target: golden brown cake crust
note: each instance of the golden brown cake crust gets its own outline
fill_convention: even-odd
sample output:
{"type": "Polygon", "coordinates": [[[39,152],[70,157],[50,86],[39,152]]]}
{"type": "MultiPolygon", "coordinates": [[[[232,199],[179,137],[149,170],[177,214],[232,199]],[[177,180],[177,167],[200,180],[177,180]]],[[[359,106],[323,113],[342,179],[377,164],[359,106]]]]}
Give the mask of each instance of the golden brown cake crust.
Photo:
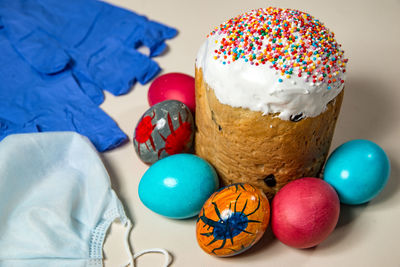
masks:
{"type": "Polygon", "coordinates": [[[197,129],[195,137],[195,153],[209,162],[215,167],[223,185],[241,182],[246,182],[263,189],[268,198],[272,198],[279,189],[291,180],[303,177],[318,177],[325,161],[328,153],[343,97],[344,90],[333,100],[329,103],[327,109],[317,117],[306,118],[296,122],[283,120],[273,115],[264,115],[260,112],[251,111],[248,109],[236,108],[220,103],[216,97],[212,88],[208,87],[203,78],[202,70],[196,68],[196,123],[197,129]],[[268,175],[274,175],[276,186],[268,186],[264,180],[268,175]]]}

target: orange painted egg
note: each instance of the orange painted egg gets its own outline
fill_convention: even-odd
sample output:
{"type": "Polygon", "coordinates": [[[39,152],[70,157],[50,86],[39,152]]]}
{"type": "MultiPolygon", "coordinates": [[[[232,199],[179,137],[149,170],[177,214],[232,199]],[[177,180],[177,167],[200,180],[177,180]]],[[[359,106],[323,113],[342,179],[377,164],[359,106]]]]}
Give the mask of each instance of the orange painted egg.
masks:
{"type": "Polygon", "coordinates": [[[209,254],[221,257],[226,257],[236,255],[246,250],[255,244],[263,235],[269,223],[270,212],[270,208],[268,200],[263,192],[259,189],[249,184],[234,184],[223,188],[216,192],[206,201],[201,210],[196,225],[196,234],[198,243],[203,250],[209,254]]]}

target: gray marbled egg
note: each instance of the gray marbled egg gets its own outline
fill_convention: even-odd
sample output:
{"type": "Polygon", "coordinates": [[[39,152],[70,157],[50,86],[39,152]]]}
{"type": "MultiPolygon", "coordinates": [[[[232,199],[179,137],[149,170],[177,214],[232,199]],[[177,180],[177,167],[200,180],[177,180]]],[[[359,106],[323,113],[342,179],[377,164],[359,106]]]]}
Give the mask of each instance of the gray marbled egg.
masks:
{"type": "Polygon", "coordinates": [[[168,100],[159,103],[149,108],[141,117],[135,129],[133,141],[136,153],[143,162],[150,165],[161,159],[170,155],[181,153],[188,153],[192,147],[194,132],[194,122],[192,114],[186,105],[179,101],[175,100],[168,100]]]}

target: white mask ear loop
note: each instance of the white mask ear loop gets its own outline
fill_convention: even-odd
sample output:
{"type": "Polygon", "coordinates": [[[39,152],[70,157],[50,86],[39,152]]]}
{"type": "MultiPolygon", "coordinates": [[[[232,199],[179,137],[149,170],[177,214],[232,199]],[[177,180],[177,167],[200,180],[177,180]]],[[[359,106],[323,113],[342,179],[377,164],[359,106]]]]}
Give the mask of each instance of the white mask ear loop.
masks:
{"type": "Polygon", "coordinates": [[[143,250],[132,255],[129,239],[130,233],[132,229],[132,224],[131,222],[128,218],[127,221],[125,225],[127,228],[125,234],[124,240],[125,246],[126,251],[129,256],[129,260],[128,264],[123,265],[125,266],[130,265],[128,266],[135,267],[135,265],[134,260],[144,254],[151,253],[159,253],[164,254],[165,258],[164,264],[163,267],[168,267],[171,263],[172,259],[170,254],[165,249],[157,248],[143,250]]]}

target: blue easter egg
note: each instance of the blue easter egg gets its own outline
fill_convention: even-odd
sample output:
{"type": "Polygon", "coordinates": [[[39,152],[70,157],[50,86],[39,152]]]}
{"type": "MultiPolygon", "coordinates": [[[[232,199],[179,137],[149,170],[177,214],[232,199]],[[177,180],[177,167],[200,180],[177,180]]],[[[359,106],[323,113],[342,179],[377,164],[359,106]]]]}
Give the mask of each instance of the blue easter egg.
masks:
{"type": "Polygon", "coordinates": [[[329,157],[326,164],[324,174],[324,180],[334,187],[338,194],[341,202],[345,204],[357,205],[368,202],[379,194],[386,184],[390,173],[390,163],[388,158],[383,149],[373,142],[366,140],[352,140],[338,147],[329,157]]]}
{"type": "Polygon", "coordinates": [[[162,159],[153,164],[145,173],[140,181],[138,191],[140,199],[146,207],[158,214],[175,219],[180,219],[189,218],[198,215],[204,203],[212,193],[216,191],[219,185],[218,177],[213,167],[206,161],[196,155],[188,154],[177,154],[162,159]]]}

